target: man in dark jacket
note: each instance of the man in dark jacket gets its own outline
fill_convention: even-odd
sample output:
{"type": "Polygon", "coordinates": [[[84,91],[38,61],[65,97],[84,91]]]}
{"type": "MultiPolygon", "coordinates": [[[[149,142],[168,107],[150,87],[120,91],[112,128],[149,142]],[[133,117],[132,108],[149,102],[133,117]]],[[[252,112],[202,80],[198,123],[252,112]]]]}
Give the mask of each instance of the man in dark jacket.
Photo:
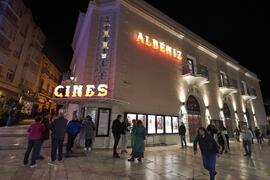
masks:
{"type": "Polygon", "coordinates": [[[186,139],[186,129],[183,122],[181,122],[181,125],[179,127],[179,133],[181,144],[181,148],[187,148],[186,139]]]}
{"type": "Polygon", "coordinates": [[[198,131],[198,134],[194,141],[194,152],[196,155],[197,151],[197,143],[199,143],[199,145],[201,152],[202,155],[204,168],[208,170],[208,172],[209,170],[210,180],[214,180],[215,178],[216,172],[215,168],[216,164],[216,157],[219,152],[219,150],[218,146],[216,142],[211,135],[209,135],[204,127],[200,127],[198,131]]]}
{"type": "Polygon", "coordinates": [[[65,110],[61,109],[59,111],[59,117],[52,122],[49,127],[52,132],[51,135],[52,146],[51,147],[51,163],[48,164],[51,165],[55,165],[54,163],[56,159],[57,153],[57,149],[58,151],[58,161],[61,161],[63,157],[63,145],[66,131],[67,119],[64,118],[64,111],[65,110]]]}
{"type": "Polygon", "coordinates": [[[120,138],[122,131],[122,125],[120,121],[122,116],[120,115],[118,115],[116,119],[113,122],[112,127],[112,131],[114,138],[113,156],[115,158],[120,158],[120,157],[117,152],[117,148],[120,138]]]}

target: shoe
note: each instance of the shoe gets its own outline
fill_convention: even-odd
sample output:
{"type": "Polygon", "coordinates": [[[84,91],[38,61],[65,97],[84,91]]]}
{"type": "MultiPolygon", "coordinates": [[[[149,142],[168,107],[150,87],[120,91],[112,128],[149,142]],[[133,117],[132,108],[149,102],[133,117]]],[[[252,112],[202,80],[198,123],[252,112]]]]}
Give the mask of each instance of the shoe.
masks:
{"type": "Polygon", "coordinates": [[[34,165],[30,165],[30,168],[36,168],[37,166],[37,164],[32,164],[34,165]]]}
{"type": "Polygon", "coordinates": [[[88,148],[84,148],[84,151],[88,151],[88,148]]]}
{"type": "Polygon", "coordinates": [[[248,154],[244,154],[244,156],[248,156],[248,154]]]}
{"type": "Polygon", "coordinates": [[[117,154],[113,155],[113,158],[119,158],[121,157],[117,154]]]}
{"type": "Polygon", "coordinates": [[[217,174],[216,170],[214,176],[218,175],[217,174]]]}
{"type": "Polygon", "coordinates": [[[49,162],[48,165],[52,166],[56,166],[57,165],[55,161],[51,161],[53,162],[49,162]]]}
{"type": "Polygon", "coordinates": [[[131,157],[131,158],[128,159],[129,162],[134,162],[135,160],[135,159],[131,157]]]}
{"type": "Polygon", "coordinates": [[[91,151],[92,150],[90,146],[88,149],[88,151],[91,151]]]}
{"type": "Polygon", "coordinates": [[[41,157],[40,155],[39,160],[44,160],[45,159],[42,155],[41,157]]]}
{"type": "Polygon", "coordinates": [[[28,161],[24,161],[24,162],[25,167],[28,163],[28,161]]]}
{"type": "Polygon", "coordinates": [[[140,158],[136,159],[140,162],[142,162],[142,159],[140,158]]]}

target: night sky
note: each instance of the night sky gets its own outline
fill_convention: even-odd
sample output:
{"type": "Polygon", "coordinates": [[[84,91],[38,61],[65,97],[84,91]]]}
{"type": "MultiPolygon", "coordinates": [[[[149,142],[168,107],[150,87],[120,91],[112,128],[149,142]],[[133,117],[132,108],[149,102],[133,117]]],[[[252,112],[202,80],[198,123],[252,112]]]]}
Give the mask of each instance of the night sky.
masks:
{"type": "MultiPolygon", "coordinates": [[[[267,71],[270,71],[267,65],[269,50],[269,36],[270,28],[268,27],[270,20],[266,2],[254,1],[248,0],[239,2],[235,0],[211,1],[204,1],[192,0],[186,1],[174,0],[145,0],[158,9],[203,38],[238,61],[241,64],[256,74],[262,80],[261,85],[264,96],[270,98],[270,79],[267,71]]],[[[48,56],[61,71],[67,71],[73,54],[71,44],[79,11],[86,11],[89,0],[58,1],[54,0],[24,0],[25,4],[32,9],[34,19],[37,25],[41,27],[47,38],[47,40],[44,51],[48,56]]]]}

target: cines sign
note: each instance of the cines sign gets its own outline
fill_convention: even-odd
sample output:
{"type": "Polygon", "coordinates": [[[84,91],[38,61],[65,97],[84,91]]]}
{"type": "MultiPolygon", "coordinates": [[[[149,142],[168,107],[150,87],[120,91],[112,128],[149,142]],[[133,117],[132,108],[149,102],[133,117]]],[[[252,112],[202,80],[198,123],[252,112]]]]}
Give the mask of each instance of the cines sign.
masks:
{"type": "Polygon", "coordinates": [[[138,32],[138,34],[136,36],[136,40],[137,42],[153,49],[167,55],[168,56],[175,58],[177,60],[181,60],[182,58],[182,52],[179,50],[172,47],[168,45],[163,42],[158,41],[157,39],[151,38],[147,35],[142,34],[144,33],[138,32]]]}
{"type": "Polygon", "coordinates": [[[108,85],[104,84],[101,84],[96,87],[95,85],[85,85],[87,86],[79,85],[71,85],[73,86],[67,85],[66,86],[58,85],[54,90],[54,95],[57,97],[92,97],[94,96],[103,97],[108,95],[108,85]]]}

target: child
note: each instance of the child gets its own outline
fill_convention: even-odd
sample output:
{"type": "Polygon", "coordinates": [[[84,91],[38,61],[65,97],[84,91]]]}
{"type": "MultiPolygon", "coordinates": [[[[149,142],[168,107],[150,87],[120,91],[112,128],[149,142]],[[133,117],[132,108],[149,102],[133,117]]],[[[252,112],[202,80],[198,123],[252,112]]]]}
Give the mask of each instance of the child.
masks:
{"type": "Polygon", "coordinates": [[[39,153],[41,145],[42,135],[45,130],[45,128],[43,124],[41,122],[42,118],[40,116],[36,116],[38,117],[35,117],[35,121],[28,129],[28,145],[27,149],[25,153],[24,160],[24,165],[27,165],[28,163],[28,159],[31,152],[32,151],[30,168],[34,168],[37,167],[36,160],[40,159],[39,158],[39,153]]]}

